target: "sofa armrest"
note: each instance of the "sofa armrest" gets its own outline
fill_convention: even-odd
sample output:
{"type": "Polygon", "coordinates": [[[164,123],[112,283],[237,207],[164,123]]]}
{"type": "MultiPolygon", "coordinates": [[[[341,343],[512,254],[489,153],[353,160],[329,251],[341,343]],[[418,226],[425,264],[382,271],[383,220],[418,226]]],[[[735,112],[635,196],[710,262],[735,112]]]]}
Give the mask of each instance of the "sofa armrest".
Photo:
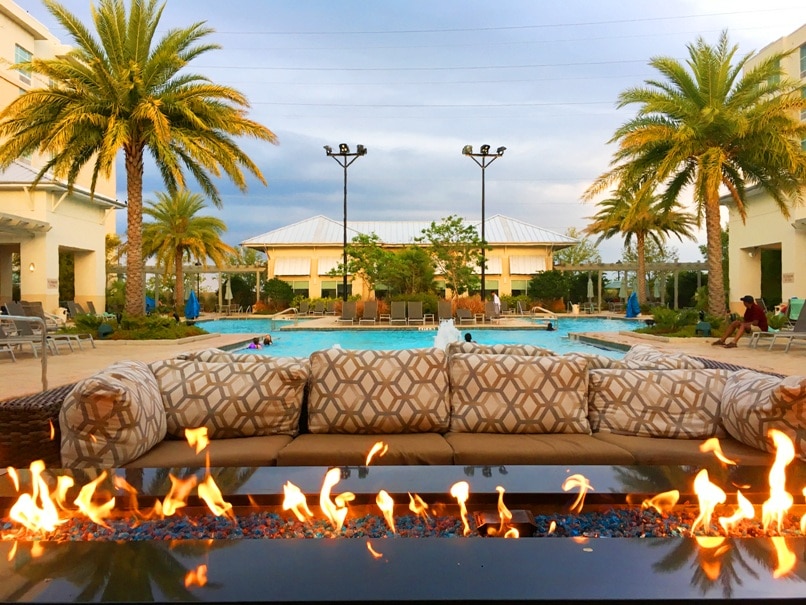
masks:
{"type": "Polygon", "coordinates": [[[59,414],[65,398],[71,391],[75,385],[69,384],[28,396],[10,399],[0,402],[0,467],[27,468],[34,460],[43,460],[48,468],[61,468],[60,446],[61,436],[59,422],[59,414]]]}

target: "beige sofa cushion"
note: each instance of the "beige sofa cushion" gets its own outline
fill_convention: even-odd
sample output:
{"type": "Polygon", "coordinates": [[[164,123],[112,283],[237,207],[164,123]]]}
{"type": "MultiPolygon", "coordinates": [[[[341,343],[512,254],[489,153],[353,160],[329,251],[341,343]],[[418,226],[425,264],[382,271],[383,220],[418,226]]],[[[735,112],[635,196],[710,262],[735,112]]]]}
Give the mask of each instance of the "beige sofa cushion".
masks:
{"type": "Polygon", "coordinates": [[[564,354],[561,356],[568,359],[581,360],[586,362],[589,370],[596,369],[614,369],[625,368],[628,366],[621,360],[608,357],[600,354],[583,352],[574,352],[564,354]]]}
{"type": "Polygon", "coordinates": [[[311,433],[376,434],[446,432],[449,421],[449,394],[446,355],[442,350],[435,348],[392,351],[350,350],[332,348],[314,353],[310,356],[312,374],[308,408],[308,426],[311,433]]]}
{"type": "Polygon", "coordinates": [[[543,356],[555,355],[555,353],[549,349],[533,345],[503,344],[487,345],[463,341],[449,343],[447,350],[448,356],[461,353],[469,353],[499,355],[543,356]]]}
{"type": "Polygon", "coordinates": [[[622,361],[628,368],[637,369],[702,369],[706,367],[704,362],[689,355],[681,353],[674,353],[662,351],[648,345],[634,345],[624,356],[622,361]]]}
{"type": "Polygon", "coordinates": [[[533,357],[469,354],[463,353],[450,356],[449,366],[451,386],[451,432],[524,434],[533,433],[591,433],[587,415],[588,370],[586,362],[558,356],[533,357]]]}
{"type": "Polygon", "coordinates": [[[202,349],[204,350],[187,352],[177,355],[177,359],[211,362],[242,363],[256,362],[263,363],[273,367],[284,364],[290,361],[304,363],[308,361],[308,357],[274,357],[267,355],[263,355],[256,353],[235,353],[215,348],[202,349]]]}
{"type": "Polygon", "coordinates": [[[207,427],[209,439],[274,435],[297,435],[304,392],[310,369],[307,363],[275,357],[274,363],[218,363],[172,359],[155,362],[150,365],[159,386],[167,417],[167,431],[173,437],[184,439],[184,429],[189,428],[207,427]]]}
{"type": "Polygon", "coordinates": [[[259,467],[276,465],[278,453],[292,441],[292,437],[285,435],[273,435],[232,439],[220,439],[210,441],[208,447],[198,454],[185,441],[173,440],[164,440],[140,457],[126,464],[126,468],[205,468],[208,453],[211,467],[259,467]]]}
{"type": "Polygon", "coordinates": [[[166,416],[156,379],[146,364],[138,361],[124,361],[115,363],[90,377],[80,381],[66,397],[60,411],[59,421],[61,430],[61,459],[64,467],[119,467],[140,456],[166,437],[166,416]]]}
{"type": "Polygon", "coordinates": [[[564,465],[575,464],[598,465],[610,464],[615,465],[635,465],[635,459],[629,451],[616,445],[612,445],[595,439],[591,435],[575,434],[514,434],[510,435],[473,433],[448,433],[444,437],[453,450],[455,465],[481,465],[498,464],[521,465],[564,465]]]}
{"type": "Polygon", "coordinates": [[[411,433],[405,434],[370,435],[360,434],[304,434],[297,437],[278,453],[277,466],[365,466],[367,456],[375,443],[382,441],[388,448],[385,455],[373,457],[370,464],[374,466],[385,465],[453,465],[453,451],[446,441],[443,435],[436,433],[411,433]]]}
{"type": "Polygon", "coordinates": [[[591,370],[590,375],[589,414],[591,427],[594,432],[605,431],[626,435],[691,439],[700,439],[725,436],[725,432],[720,423],[722,395],[728,375],[726,370],[616,370],[591,370]]]}
{"type": "MultiPolygon", "coordinates": [[[[630,451],[635,459],[635,464],[644,465],[713,465],[724,467],[723,463],[719,462],[713,452],[701,452],[700,447],[704,440],[698,439],[677,439],[623,435],[606,432],[593,433],[594,438],[602,442],[630,451]]],[[[773,461],[770,454],[743,444],[729,437],[719,439],[721,449],[725,456],[740,465],[768,465],[773,461]]]]}
{"type": "Polygon", "coordinates": [[[750,370],[741,370],[734,373],[728,378],[723,395],[723,423],[730,435],[743,443],[767,452],[774,452],[775,448],[768,436],[769,429],[776,429],[786,434],[794,443],[796,456],[806,461],[806,376],[775,377],[750,370]]]}

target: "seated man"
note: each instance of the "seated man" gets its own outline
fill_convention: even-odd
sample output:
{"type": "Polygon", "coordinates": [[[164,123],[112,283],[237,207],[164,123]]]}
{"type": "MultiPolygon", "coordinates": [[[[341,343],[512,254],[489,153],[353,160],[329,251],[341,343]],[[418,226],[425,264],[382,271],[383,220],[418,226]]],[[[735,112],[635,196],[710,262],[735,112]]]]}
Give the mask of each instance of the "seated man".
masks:
{"type": "Polygon", "coordinates": [[[751,331],[753,326],[757,326],[762,332],[768,332],[768,324],[766,315],[764,311],[751,295],[745,295],[741,300],[745,307],[744,319],[733,321],[729,326],[725,334],[718,340],[712,343],[712,345],[721,345],[727,348],[735,348],[739,340],[744,333],[751,331]],[[732,342],[727,343],[726,341],[735,331],[736,334],[732,342]]]}

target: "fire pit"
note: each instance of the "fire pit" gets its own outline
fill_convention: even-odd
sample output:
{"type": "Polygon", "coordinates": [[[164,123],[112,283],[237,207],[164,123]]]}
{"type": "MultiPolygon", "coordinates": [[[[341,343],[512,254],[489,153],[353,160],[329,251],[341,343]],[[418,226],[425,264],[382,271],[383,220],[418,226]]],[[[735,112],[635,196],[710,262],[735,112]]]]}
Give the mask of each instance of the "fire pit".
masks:
{"type": "MultiPolygon", "coordinates": [[[[75,471],[70,503],[82,487],[94,481],[100,486],[92,499],[95,512],[108,504],[113,491],[117,501],[97,523],[84,517],[67,521],[53,530],[36,534],[7,519],[25,486],[35,483],[36,471],[19,471],[19,491],[11,480],[0,480],[0,557],[0,599],[9,602],[142,601],[283,602],[535,601],[748,599],[759,600],[802,599],[806,591],[806,533],[804,529],[806,464],[791,464],[778,485],[772,481],[781,468],[738,467],[716,461],[709,467],[585,467],[533,466],[276,468],[119,470],[111,474],[75,471]],[[182,525],[190,532],[209,529],[204,538],[178,539],[174,533],[144,536],[140,528],[150,523],[182,525]],[[192,475],[192,484],[212,482],[225,495],[206,498],[200,490],[180,498],[192,475]],[[768,503],[792,493],[795,504],[782,514],[768,503]],[[768,520],[741,520],[743,499],[768,520]],[[332,506],[331,515],[348,506],[341,528],[325,511],[332,506]],[[294,504],[295,491],[319,505],[294,504]],[[413,538],[417,526],[428,528],[432,537],[413,538]],[[262,534],[241,535],[251,526],[259,526],[262,534]],[[164,507],[181,502],[173,516],[164,507]],[[713,508],[705,500],[716,492],[713,508]],[[427,519],[419,504],[428,503],[427,519]]],[[[54,492],[58,473],[43,473],[41,482],[54,492]]]]}

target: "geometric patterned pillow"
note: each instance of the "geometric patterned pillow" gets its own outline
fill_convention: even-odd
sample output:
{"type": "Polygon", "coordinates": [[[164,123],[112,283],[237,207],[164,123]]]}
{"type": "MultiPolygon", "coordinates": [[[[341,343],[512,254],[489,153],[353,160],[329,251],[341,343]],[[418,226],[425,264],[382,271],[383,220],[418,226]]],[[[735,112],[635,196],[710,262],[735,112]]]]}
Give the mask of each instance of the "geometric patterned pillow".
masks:
{"type": "Polygon", "coordinates": [[[701,369],[705,368],[704,362],[689,355],[678,353],[663,352],[648,345],[634,345],[625,355],[622,360],[628,368],[637,369],[701,369]]]}
{"type": "Polygon", "coordinates": [[[522,434],[564,433],[591,434],[587,416],[588,370],[586,361],[560,356],[529,357],[519,356],[497,356],[473,354],[457,354],[450,357],[449,366],[451,386],[451,432],[522,434]]]}
{"type": "Polygon", "coordinates": [[[257,362],[262,362],[273,366],[282,365],[289,360],[298,361],[307,361],[307,357],[275,357],[253,353],[234,353],[215,348],[183,353],[176,356],[177,359],[210,362],[236,362],[240,363],[257,362]]]}
{"type": "Polygon", "coordinates": [[[570,359],[576,359],[586,361],[589,369],[622,369],[628,366],[621,360],[608,357],[600,354],[584,352],[575,352],[561,355],[565,358],[570,359]]]}
{"type": "Polygon", "coordinates": [[[730,435],[744,444],[772,453],[776,450],[767,434],[770,429],[776,429],[784,433],[794,442],[796,456],[806,461],[806,377],[801,376],[777,377],[748,370],[733,372],[728,378],[723,395],[723,423],[730,435]]]}
{"type": "Polygon", "coordinates": [[[116,468],[124,465],[145,453],[164,439],[166,435],[166,418],[161,396],[154,376],[146,364],[138,361],[120,361],[77,383],[65,399],[60,411],[59,421],[61,430],[61,460],[65,467],[83,467],[116,468]]]}
{"type": "Polygon", "coordinates": [[[449,356],[460,353],[490,354],[495,355],[542,356],[556,355],[552,350],[533,345],[525,344],[521,345],[515,344],[504,344],[486,345],[464,341],[465,342],[453,342],[448,344],[447,351],[449,356]]]}
{"type": "Polygon", "coordinates": [[[151,363],[150,367],[158,383],[167,419],[167,431],[170,436],[184,439],[184,429],[205,426],[211,439],[276,435],[297,435],[305,387],[310,374],[309,363],[275,357],[272,362],[234,363],[221,363],[171,359],[151,363]]]}
{"type": "Polygon", "coordinates": [[[725,370],[616,370],[594,370],[590,371],[589,418],[592,430],[633,436],[697,439],[726,436],[721,424],[722,416],[721,400],[729,372],[725,370]]]}
{"type": "Polygon", "coordinates": [[[308,404],[308,427],[311,433],[364,434],[443,433],[447,430],[449,421],[449,392],[446,356],[443,350],[437,348],[384,351],[332,348],[311,353],[311,379],[308,404]]]}

